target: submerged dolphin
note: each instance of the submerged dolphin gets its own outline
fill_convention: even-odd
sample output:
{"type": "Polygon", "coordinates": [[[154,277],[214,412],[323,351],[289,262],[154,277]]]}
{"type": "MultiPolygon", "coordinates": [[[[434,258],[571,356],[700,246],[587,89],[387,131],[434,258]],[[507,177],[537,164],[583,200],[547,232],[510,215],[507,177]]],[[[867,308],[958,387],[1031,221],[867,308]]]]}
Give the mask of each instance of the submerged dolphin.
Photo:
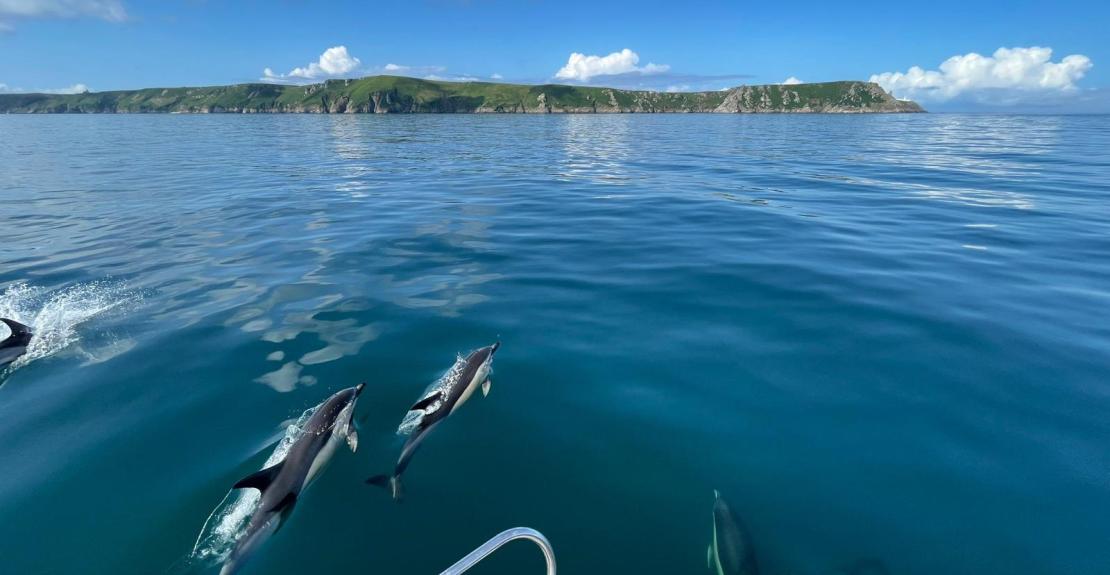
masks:
{"type": "Polygon", "coordinates": [[[719,492],[715,490],[714,494],[716,499],[713,508],[713,539],[707,550],[707,561],[709,569],[719,575],[759,575],[751,538],[744,524],[731,510],[719,492]]]}
{"type": "Polygon", "coordinates": [[[230,575],[236,572],[255,550],[275,532],[292,509],[299,495],[327,464],[341,441],[346,441],[352,451],[356,451],[358,438],[352,419],[355,403],[365,384],[337,392],[321,404],[305,425],[302,434],[294,443],[283,461],[246,477],[235,484],[234,488],[257,488],[261,493],[261,498],[244,534],[239,540],[220,571],[220,575],[230,575]]]}
{"type": "Polygon", "coordinates": [[[12,333],[9,336],[0,342],[0,367],[6,366],[14,361],[26,352],[33,335],[29,327],[13,320],[4,318],[0,318],[0,322],[5,323],[12,333]]]}
{"type": "Polygon", "coordinates": [[[395,500],[400,500],[402,492],[400,479],[420,444],[435,427],[467,401],[477,388],[481,388],[483,396],[488,395],[491,385],[489,377],[494,354],[500,346],[500,341],[474,351],[465,358],[459,357],[451,369],[427,390],[424,396],[411,407],[398,430],[398,434],[409,434],[391,476],[379,475],[367,479],[366,483],[382,487],[388,486],[395,500]]]}

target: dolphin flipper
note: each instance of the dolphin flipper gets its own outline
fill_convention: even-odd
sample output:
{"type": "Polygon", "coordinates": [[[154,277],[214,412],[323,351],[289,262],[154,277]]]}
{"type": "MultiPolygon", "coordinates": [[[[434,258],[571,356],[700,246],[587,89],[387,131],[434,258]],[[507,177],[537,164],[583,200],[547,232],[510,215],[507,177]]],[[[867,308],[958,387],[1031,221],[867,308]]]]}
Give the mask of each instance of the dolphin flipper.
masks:
{"type": "Polygon", "coordinates": [[[358,445],[358,436],[357,432],[352,425],[348,430],[346,436],[346,440],[351,451],[356,453],[358,445]]]}
{"type": "Polygon", "coordinates": [[[491,379],[487,378],[485,382],[484,381],[481,387],[483,397],[487,397],[491,387],[491,379]]]}
{"type": "Polygon", "coordinates": [[[713,569],[712,562],[712,545],[708,545],[710,546],[707,546],[707,568],[711,570],[713,569]]]}
{"type": "Polygon", "coordinates": [[[242,479],[233,486],[234,489],[251,488],[257,489],[261,492],[265,490],[272,482],[279,472],[284,461],[273,466],[263,469],[248,476],[242,479]]]}

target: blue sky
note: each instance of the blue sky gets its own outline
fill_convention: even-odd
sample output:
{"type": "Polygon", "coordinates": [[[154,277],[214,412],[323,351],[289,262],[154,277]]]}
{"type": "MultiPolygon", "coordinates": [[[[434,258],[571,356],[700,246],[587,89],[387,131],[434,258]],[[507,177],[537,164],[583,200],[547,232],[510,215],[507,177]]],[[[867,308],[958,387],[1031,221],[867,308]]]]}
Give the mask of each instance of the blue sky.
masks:
{"type": "Polygon", "coordinates": [[[1053,109],[1061,106],[1084,111],[1110,111],[1109,2],[989,2],[936,0],[926,3],[854,1],[726,2],[527,0],[415,0],[411,3],[315,2],[289,0],[0,0],[0,91],[64,90],[79,86],[96,90],[269,81],[299,83],[388,72],[448,79],[478,78],[534,83],[551,81],[659,89],[716,89],[741,84],[778,83],[793,77],[807,82],[874,78],[900,96],[921,100],[931,109],[1053,109]]]}

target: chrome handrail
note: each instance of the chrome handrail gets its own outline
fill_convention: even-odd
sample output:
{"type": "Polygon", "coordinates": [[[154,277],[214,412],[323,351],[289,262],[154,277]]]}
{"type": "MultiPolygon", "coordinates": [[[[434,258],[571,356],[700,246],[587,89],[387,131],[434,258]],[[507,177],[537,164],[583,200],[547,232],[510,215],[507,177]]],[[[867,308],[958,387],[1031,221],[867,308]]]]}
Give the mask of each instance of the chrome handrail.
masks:
{"type": "Polygon", "coordinates": [[[524,527],[518,527],[503,531],[492,538],[445,570],[439,575],[458,575],[470,569],[506,543],[516,539],[526,539],[531,541],[541,548],[545,558],[547,575],[556,575],[556,563],[553,549],[550,543],[543,534],[533,529],[524,527]]]}

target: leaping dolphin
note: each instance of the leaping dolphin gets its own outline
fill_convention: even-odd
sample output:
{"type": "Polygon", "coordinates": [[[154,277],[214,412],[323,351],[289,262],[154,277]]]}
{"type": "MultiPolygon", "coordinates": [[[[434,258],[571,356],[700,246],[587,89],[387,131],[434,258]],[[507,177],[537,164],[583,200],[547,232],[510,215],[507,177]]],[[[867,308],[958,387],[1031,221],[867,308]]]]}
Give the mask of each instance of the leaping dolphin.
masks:
{"type": "Polygon", "coordinates": [[[4,318],[0,318],[0,322],[5,323],[10,330],[11,334],[0,343],[0,367],[8,365],[24,354],[27,350],[33,336],[31,329],[27,326],[13,320],[4,318]]]}
{"type": "Polygon", "coordinates": [[[468,400],[477,388],[481,388],[483,396],[488,395],[491,385],[490,376],[493,356],[499,347],[500,341],[474,351],[464,358],[460,356],[450,370],[428,388],[420,400],[412,405],[398,429],[398,434],[409,434],[391,476],[379,475],[367,479],[366,483],[389,489],[394,499],[400,501],[402,494],[400,479],[417,449],[430,432],[468,400]]]}
{"type": "Polygon", "coordinates": [[[365,384],[361,383],[355,387],[344,389],[334,394],[321,404],[305,425],[302,434],[294,443],[283,461],[246,477],[235,484],[234,488],[256,488],[262,493],[256,510],[250,519],[246,532],[239,540],[220,571],[220,575],[230,575],[238,571],[246,560],[277,530],[293,508],[299,495],[315,478],[328,463],[340,442],[346,440],[352,452],[356,450],[358,438],[352,419],[355,403],[365,384]]]}
{"type": "Polygon", "coordinates": [[[731,510],[718,491],[714,490],[715,500],[713,508],[713,538],[707,550],[707,561],[709,569],[719,575],[759,575],[751,538],[744,524],[731,510]]]}

